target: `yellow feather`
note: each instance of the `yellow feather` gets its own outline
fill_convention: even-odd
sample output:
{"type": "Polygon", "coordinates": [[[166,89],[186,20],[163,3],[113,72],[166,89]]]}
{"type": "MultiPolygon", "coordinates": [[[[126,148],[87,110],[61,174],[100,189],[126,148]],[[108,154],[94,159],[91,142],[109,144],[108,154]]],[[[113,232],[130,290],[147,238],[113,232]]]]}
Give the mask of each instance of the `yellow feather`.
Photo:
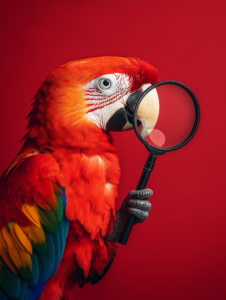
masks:
{"type": "Polygon", "coordinates": [[[29,219],[29,220],[39,228],[41,228],[40,218],[38,212],[36,205],[32,206],[31,206],[27,204],[23,204],[22,211],[29,219]]]}
{"type": "Polygon", "coordinates": [[[10,234],[8,229],[6,227],[2,228],[2,234],[5,241],[7,245],[9,255],[16,267],[17,267],[19,273],[21,268],[26,269],[29,271],[28,274],[29,276],[32,272],[32,263],[31,259],[30,254],[21,250],[14,242],[10,234]]]}
{"type": "Polygon", "coordinates": [[[32,250],[33,250],[31,242],[21,228],[17,223],[15,226],[15,231],[17,235],[17,236],[19,239],[23,244],[27,250],[28,252],[32,254],[32,250]]]}
{"type": "Polygon", "coordinates": [[[34,225],[29,225],[31,226],[23,227],[21,228],[27,236],[29,240],[31,240],[36,244],[42,244],[46,246],[46,237],[42,227],[40,228],[39,228],[34,225]]]}
{"type": "Polygon", "coordinates": [[[9,228],[12,239],[16,247],[16,248],[20,248],[22,251],[27,252],[26,248],[21,243],[18,239],[16,234],[15,231],[15,227],[14,223],[10,223],[8,224],[8,228],[9,228]]]}
{"type": "Polygon", "coordinates": [[[17,270],[14,264],[9,255],[7,248],[7,246],[3,238],[2,232],[0,229],[0,255],[4,261],[8,266],[14,274],[18,275],[17,270]]]}
{"type": "Polygon", "coordinates": [[[4,227],[2,229],[2,233],[4,240],[6,243],[8,250],[11,249],[15,248],[15,245],[13,241],[9,232],[8,228],[4,227]]]}
{"type": "Polygon", "coordinates": [[[19,246],[25,253],[26,251],[29,252],[31,255],[32,253],[32,245],[30,241],[24,232],[21,228],[17,223],[14,223],[13,229],[13,236],[16,241],[19,245],[19,246]]]}

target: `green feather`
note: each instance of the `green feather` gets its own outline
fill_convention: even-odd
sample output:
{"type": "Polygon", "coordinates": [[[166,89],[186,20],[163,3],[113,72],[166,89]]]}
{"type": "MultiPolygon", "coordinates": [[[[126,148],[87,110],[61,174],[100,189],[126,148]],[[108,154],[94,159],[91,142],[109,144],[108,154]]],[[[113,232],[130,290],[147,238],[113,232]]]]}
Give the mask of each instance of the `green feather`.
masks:
{"type": "Polygon", "coordinates": [[[31,242],[33,246],[38,253],[43,253],[46,249],[47,248],[46,241],[43,243],[37,243],[39,242],[35,243],[32,239],[31,242]]]}
{"type": "Polygon", "coordinates": [[[63,206],[62,199],[62,195],[56,194],[55,194],[58,207],[55,211],[54,211],[56,215],[57,221],[59,224],[62,221],[63,217],[63,206]]]}
{"type": "Polygon", "coordinates": [[[31,279],[33,274],[32,275],[32,271],[28,265],[26,263],[26,265],[19,268],[17,268],[18,272],[24,281],[29,281],[31,279]]]}
{"type": "Polygon", "coordinates": [[[54,233],[57,229],[57,221],[55,213],[51,211],[46,211],[39,207],[38,208],[39,214],[41,218],[41,220],[43,224],[43,228],[49,233],[54,233]]]}

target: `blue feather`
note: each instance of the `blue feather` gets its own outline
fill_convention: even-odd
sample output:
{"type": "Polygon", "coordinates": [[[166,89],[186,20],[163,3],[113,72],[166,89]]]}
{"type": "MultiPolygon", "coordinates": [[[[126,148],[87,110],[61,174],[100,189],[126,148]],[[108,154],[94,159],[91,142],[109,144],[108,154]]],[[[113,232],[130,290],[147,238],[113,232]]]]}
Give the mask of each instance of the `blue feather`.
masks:
{"type": "Polygon", "coordinates": [[[62,258],[63,253],[64,251],[65,241],[64,234],[65,236],[64,224],[64,220],[63,220],[59,223],[58,224],[58,229],[60,241],[60,247],[59,245],[60,251],[60,257],[62,258]]]}
{"type": "Polygon", "coordinates": [[[35,248],[34,250],[33,248],[33,252],[31,256],[32,264],[32,270],[33,274],[32,278],[28,281],[28,286],[31,287],[35,286],[37,284],[39,277],[39,266],[37,257],[36,252],[35,248]]]}
{"type": "Polygon", "coordinates": [[[26,297],[24,300],[34,300],[40,297],[43,291],[44,287],[46,283],[47,282],[40,282],[38,281],[36,286],[28,290],[26,297]]]}
{"type": "Polygon", "coordinates": [[[58,228],[60,240],[60,258],[62,258],[65,247],[67,237],[70,223],[70,222],[64,215],[62,222],[61,221],[58,225],[58,228]]]}
{"type": "Polygon", "coordinates": [[[66,218],[65,214],[66,204],[66,197],[65,188],[62,187],[62,194],[63,208],[64,214],[63,221],[66,226],[65,225],[66,230],[65,241],[66,243],[66,240],[69,228],[70,221],[66,218]]]}
{"type": "Polygon", "coordinates": [[[66,222],[66,228],[67,232],[66,230],[65,244],[66,244],[66,242],[69,230],[70,222],[68,219],[64,222],[66,222]]]}
{"type": "Polygon", "coordinates": [[[65,215],[66,203],[66,196],[65,189],[66,188],[62,187],[62,195],[63,207],[63,211],[65,215]]]}
{"type": "Polygon", "coordinates": [[[46,282],[42,283],[44,282],[38,282],[37,287],[36,293],[36,297],[39,298],[41,295],[44,288],[46,282]]]}
{"type": "Polygon", "coordinates": [[[65,245],[69,229],[70,221],[67,219],[65,215],[64,215],[63,219],[65,232],[64,239],[64,247],[65,245]]]}
{"type": "Polygon", "coordinates": [[[41,253],[38,255],[39,271],[39,281],[42,282],[46,282],[52,275],[55,262],[55,251],[53,241],[51,234],[46,233],[46,236],[47,248],[45,252],[41,253]]]}
{"type": "Polygon", "coordinates": [[[60,251],[60,242],[59,231],[57,230],[56,232],[52,234],[53,241],[55,250],[55,262],[53,270],[53,276],[54,276],[56,272],[58,267],[61,260],[60,251]]]}
{"type": "Polygon", "coordinates": [[[8,300],[9,299],[4,291],[0,285],[0,299],[3,300],[8,300]]]}
{"type": "Polygon", "coordinates": [[[24,300],[27,292],[27,283],[21,280],[20,281],[20,296],[14,300],[24,300]]]}

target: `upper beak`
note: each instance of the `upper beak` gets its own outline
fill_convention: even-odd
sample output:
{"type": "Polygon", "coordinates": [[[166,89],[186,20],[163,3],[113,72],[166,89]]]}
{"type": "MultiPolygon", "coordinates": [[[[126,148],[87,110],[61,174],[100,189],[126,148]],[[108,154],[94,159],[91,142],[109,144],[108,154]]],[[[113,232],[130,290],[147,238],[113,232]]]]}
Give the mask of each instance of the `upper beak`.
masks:
{"type": "MultiPolygon", "coordinates": [[[[138,108],[137,113],[138,127],[141,123],[142,125],[141,131],[141,135],[144,139],[145,138],[149,135],[155,126],[157,122],[159,114],[159,100],[158,95],[156,89],[153,89],[143,98],[138,108]]],[[[126,104],[129,105],[125,108],[128,115],[129,115],[128,120],[133,119],[130,112],[134,113],[136,103],[141,94],[148,88],[152,85],[149,84],[144,84],[141,89],[135,92],[130,94],[127,99],[126,104]]]]}

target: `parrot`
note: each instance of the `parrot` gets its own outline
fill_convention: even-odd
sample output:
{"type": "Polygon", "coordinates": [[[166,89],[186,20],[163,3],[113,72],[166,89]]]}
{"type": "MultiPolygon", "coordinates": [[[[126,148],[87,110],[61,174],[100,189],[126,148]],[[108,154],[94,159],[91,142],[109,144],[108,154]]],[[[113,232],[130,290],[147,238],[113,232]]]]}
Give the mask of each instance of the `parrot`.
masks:
{"type": "MultiPolygon", "coordinates": [[[[133,113],[137,99],[149,87],[158,82],[158,70],[143,59],[128,57],[104,56],[70,61],[48,75],[32,99],[32,108],[27,118],[28,123],[21,150],[0,178],[0,300],[31,300],[36,299],[47,300],[69,300],[73,298],[74,286],[82,287],[87,283],[95,284],[101,280],[109,268],[117,252],[121,234],[130,215],[134,215],[138,224],[148,219],[151,206],[149,200],[153,193],[151,189],[133,190],[129,192],[117,211],[116,206],[117,190],[121,173],[118,152],[113,143],[112,133],[133,129],[133,113]]],[[[145,105],[152,103],[147,95],[139,117],[139,109],[137,116],[139,125],[145,126],[145,117],[145,105]]]]}

